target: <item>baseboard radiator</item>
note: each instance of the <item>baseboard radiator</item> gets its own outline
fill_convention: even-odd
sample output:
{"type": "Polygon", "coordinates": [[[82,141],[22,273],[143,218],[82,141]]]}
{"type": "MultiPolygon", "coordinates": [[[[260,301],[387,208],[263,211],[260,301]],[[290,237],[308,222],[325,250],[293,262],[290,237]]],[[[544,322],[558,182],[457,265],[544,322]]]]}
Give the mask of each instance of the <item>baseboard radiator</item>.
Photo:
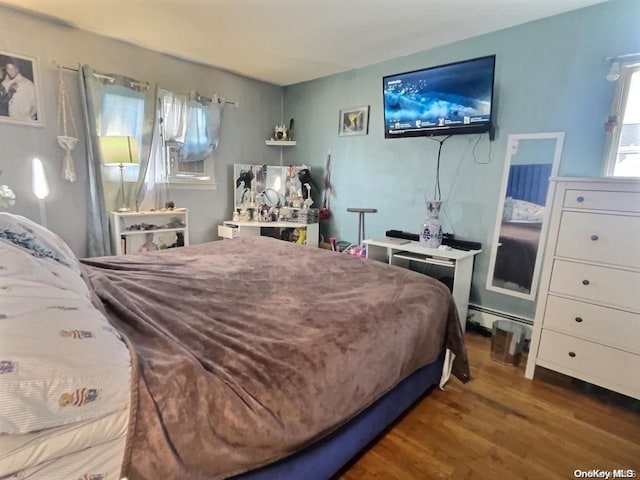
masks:
{"type": "MultiPolygon", "coordinates": [[[[525,325],[531,327],[533,324],[533,320],[528,318],[517,316],[509,313],[488,308],[473,304],[469,304],[469,309],[467,318],[467,322],[475,324],[486,329],[491,330],[494,321],[499,320],[511,320],[525,325]]],[[[527,338],[530,338],[531,333],[531,329],[527,327],[527,338]]]]}

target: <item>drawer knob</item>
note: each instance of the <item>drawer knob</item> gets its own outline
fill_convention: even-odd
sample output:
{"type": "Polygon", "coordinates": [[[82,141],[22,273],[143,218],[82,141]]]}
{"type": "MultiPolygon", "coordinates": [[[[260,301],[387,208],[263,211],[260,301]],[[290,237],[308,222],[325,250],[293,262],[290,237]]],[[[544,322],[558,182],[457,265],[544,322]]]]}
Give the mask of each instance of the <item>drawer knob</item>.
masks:
{"type": "Polygon", "coordinates": [[[575,358],[576,357],[576,353],[571,351],[567,354],[572,358],[575,358]]]}
{"type": "Polygon", "coordinates": [[[578,196],[576,200],[577,200],[578,203],[580,203],[584,202],[584,197],[582,196],[578,196]]]}
{"type": "Polygon", "coordinates": [[[590,281],[586,279],[585,278],[582,282],[582,284],[586,286],[590,284],[590,281]]]}
{"type": "Polygon", "coordinates": [[[582,323],[583,322],[583,318],[579,317],[575,317],[575,321],[578,323],[582,323]]]}
{"type": "Polygon", "coordinates": [[[592,235],[590,236],[592,237],[590,237],[592,241],[597,241],[599,239],[598,235],[594,235],[596,234],[592,235]]]}

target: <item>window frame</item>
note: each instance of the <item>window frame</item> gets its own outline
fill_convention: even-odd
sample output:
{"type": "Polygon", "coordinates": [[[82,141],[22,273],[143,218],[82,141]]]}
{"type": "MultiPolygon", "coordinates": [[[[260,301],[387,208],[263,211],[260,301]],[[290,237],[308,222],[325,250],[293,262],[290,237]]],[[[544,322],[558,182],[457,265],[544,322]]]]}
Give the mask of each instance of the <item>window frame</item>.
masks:
{"type": "Polygon", "coordinates": [[[620,68],[620,77],[617,81],[616,90],[610,112],[610,119],[616,122],[607,138],[605,150],[605,160],[603,172],[604,176],[616,178],[639,178],[637,177],[627,177],[620,175],[615,175],[615,169],[617,161],[619,145],[622,131],[624,117],[630,90],[632,75],[637,71],[640,76],[640,62],[635,61],[631,62],[621,63],[620,68]]]}

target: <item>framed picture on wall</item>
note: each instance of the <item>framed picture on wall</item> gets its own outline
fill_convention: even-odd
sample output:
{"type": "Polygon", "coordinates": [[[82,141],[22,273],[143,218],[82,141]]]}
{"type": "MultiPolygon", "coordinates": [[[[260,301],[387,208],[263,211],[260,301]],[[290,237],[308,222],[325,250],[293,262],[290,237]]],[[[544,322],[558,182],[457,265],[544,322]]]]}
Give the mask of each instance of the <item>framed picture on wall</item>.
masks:
{"type": "Polygon", "coordinates": [[[27,125],[40,126],[44,125],[41,93],[37,58],[0,50],[0,122],[13,123],[27,125]]]}
{"type": "Polygon", "coordinates": [[[349,108],[340,110],[339,119],[339,136],[346,136],[367,135],[368,133],[369,113],[370,105],[349,108]]]}

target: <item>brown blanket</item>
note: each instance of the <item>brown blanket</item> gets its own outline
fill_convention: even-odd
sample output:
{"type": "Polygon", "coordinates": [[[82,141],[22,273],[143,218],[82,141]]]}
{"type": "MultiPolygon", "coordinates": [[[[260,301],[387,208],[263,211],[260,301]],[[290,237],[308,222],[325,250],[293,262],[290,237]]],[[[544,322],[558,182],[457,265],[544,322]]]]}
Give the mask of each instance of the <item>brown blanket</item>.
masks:
{"type": "Polygon", "coordinates": [[[128,338],[137,357],[137,378],[134,382],[132,415],[123,475],[131,479],[219,479],[253,469],[286,456],[323,437],[357,414],[417,369],[436,360],[445,345],[457,354],[453,373],[465,382],[469,377],[467,359],[456,311],[446,286],[424,275],[384,264],[261,237],[205,244],[149,254],[83,260],[84,274],[114,325],[128,338]]]}

